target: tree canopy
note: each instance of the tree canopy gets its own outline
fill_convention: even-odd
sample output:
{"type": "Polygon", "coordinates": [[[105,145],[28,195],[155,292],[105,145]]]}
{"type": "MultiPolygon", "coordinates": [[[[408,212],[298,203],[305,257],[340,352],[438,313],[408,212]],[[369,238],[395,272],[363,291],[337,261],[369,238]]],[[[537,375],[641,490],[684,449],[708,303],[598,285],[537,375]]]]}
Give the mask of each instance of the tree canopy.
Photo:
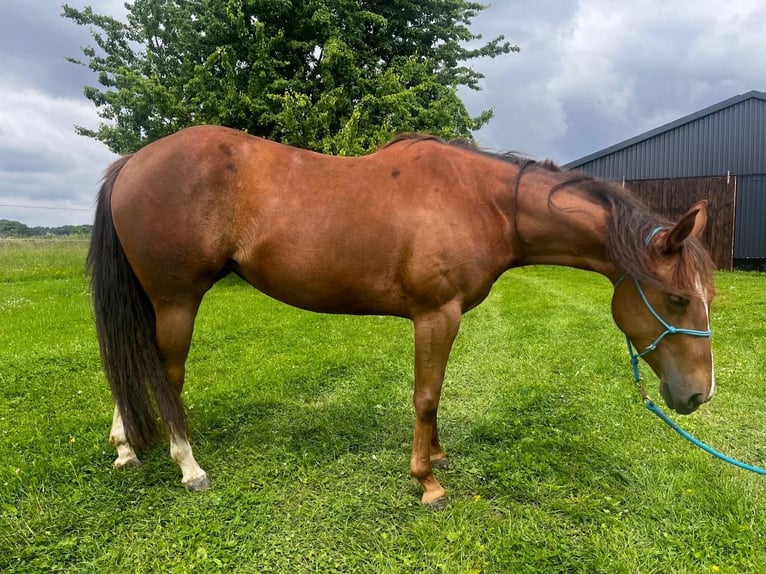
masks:
{"type": "Polygon", "coordinates": [[[34,237],[50,235],[88,235],[91,231],[92,225],[66,225],[52,228],[40,226],[30,227],[23,223],[14,220],[0,219],[0,238],[5,238],[10,237],[14,238],[27,237],[34,237]]]}
{"type": "Polygon", "coordinates": [[[78,133],[100,140],[116,153],[126,153],[189,125],[205,123],[218,124],[304,148],[344,155],[364,153],[401,131],[429,132],[445,137],[466,137],[491,119],[492,109],[471,118],[456,91],[462,85],[476,90],[482,75],[465,65],[466,61],[485,56],[491,57],[519,50],[499,36],[485,43],[468,29],[472,19],[487,6],[462,0],[137,0],[127,4],[127,22],[95,13],[91,7],[79,10],[64,4],[63,16],[89,28],[96,45],[83,48],[85,60],[67,59],[96,71],[100,87],[86,86],[83,94],[96,105],[103,121],[96,130],[77,126],[78,133]]]}

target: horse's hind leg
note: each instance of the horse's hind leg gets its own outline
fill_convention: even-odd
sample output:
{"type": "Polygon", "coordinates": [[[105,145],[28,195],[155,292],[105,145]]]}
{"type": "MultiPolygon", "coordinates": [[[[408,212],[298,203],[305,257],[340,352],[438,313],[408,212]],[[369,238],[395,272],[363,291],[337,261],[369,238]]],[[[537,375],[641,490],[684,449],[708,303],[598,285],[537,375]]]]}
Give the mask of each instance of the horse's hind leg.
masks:
{"type": "MultiPolygon", "coordinates": [[[[156,338],[165,371],[169,380],[180,394],[183,388],[185,373],[185,363],[190,347],[194,323],[200,299],[184,302],[174,301],[170,303],[155,303],[156,323],[156,338]]],[[[187,436],[176,436],[171,432],[170,441],[170,456],[178,465],[182,473],[182,483],[190,490],[202,490],[208,488],[209,482],[206,474],[196,462],[187,436]]]]}
{"type": "Polygon", "coordinates": [[[121,416],[117,407],[115,405],[112,428],[110,434],[110,442],[117,451],[118,457],[114,462],[114,466],[119,469],[139,465],[140,462],[133,448],[127,440],[121,416]]]}

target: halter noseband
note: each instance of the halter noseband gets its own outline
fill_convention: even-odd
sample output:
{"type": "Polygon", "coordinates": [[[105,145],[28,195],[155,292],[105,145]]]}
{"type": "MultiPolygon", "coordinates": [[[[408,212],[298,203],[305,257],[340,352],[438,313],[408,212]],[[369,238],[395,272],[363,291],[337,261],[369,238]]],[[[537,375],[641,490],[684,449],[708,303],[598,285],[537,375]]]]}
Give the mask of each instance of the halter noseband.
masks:
{"type": "MultiPolygon", "coordinates": [[[[641,352],[637,353],[634,349],[629,337],[626,334],[626,340],[635,383],[639,383],[641,379],[638,367],[639,359],[654,351],[662,340],[669,335],[679,334],[700,337],[711,337],[711,330],[702,330],[679,328],[673,326],[663,319],[650,303],[645,293],[638,280],[631,275],[625,274],[614,284],[615,291],[625,278],[630,277],[633,281],[636,288],[644,304],[651,313],[665,329],[654,341],[641,352]]],[[[657,233],[658,233],[664,228],[656,227],[646,236],[645,243],[648,245],[657,233]]],[[[642,390],[642,395],[646,392],[642,390]]]]}

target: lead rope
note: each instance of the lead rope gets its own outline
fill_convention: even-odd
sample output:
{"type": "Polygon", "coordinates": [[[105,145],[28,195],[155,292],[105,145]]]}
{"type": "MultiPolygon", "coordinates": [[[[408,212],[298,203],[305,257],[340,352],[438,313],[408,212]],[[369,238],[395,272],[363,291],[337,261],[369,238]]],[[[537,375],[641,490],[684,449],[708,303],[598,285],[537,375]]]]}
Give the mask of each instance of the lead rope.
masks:
{"type": "MultiPolygon", "coordinates": [[[[639,359],[655,349],[665,336],[672,334],[684,334],[694,336],[710,336],[710,331],[703,331],[675,328],[666,323],[657,313],[650,304],[637,280],[633,278],[635,284],[646,306],[665,328],[664,332],[650,345],[642,353],[636,353],[630,340],[626,335],[627,346],[634,379],[646,408],[657,416],[671,428],[694,445],[717,458],[740,468],[766,476],[766,469],[751,465],[725,455],[696,438],[680,427],[654,403],[648,394],[642,381],[639,370],[639,359]]],[[[625,277],[625,275],[615,283],[615,290],[625,277]]]]}
{"type": "MultiPolygon", "coordinates": [[[[737,467],[757,473],[757,474],[766,475],[766,469],[751,465],[730,457],[718,451],[696,438],[680,427],[654,403],[650,397],[649,397],[638,373],[638,356],[633,353],[631,347],[631,361],[634,371],[634,378],[646,408],[657,416],[671,428],[694,445],[714,456],[737,467]]],[[[632,347],[629,340],[628,345],[632,347]]]]}

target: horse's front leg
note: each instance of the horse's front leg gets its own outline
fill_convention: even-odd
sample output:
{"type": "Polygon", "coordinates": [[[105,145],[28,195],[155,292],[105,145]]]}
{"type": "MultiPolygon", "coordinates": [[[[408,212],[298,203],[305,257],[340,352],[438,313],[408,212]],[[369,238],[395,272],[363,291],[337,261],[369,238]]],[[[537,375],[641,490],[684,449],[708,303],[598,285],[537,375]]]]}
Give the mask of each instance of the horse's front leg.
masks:
{"type": "Polygon", "coordinates": [[[433,462],[446,460],[446,456],[439,443],[436,422],[438,408],[446,365],[460,323],[461,307],[456,301],[438,310],[419,315],[414,318],[415,332],[415,386],[413,399],[416,418],[410,468],[411,476],[418,480],[424,490],[422,501],[425,504],[439,503],[445,496],[446,492],[433,475],[433,462]]]}
{"type": "Polygon", "coordinates": [[[446,469],[449,465],[449,460],[439,441],[438,431],[437,427],[438,423],[437,421],[438,415],[434,416],[431,440],[430,451],[430,459],[433,468],[440,469],[446,469]]]}

